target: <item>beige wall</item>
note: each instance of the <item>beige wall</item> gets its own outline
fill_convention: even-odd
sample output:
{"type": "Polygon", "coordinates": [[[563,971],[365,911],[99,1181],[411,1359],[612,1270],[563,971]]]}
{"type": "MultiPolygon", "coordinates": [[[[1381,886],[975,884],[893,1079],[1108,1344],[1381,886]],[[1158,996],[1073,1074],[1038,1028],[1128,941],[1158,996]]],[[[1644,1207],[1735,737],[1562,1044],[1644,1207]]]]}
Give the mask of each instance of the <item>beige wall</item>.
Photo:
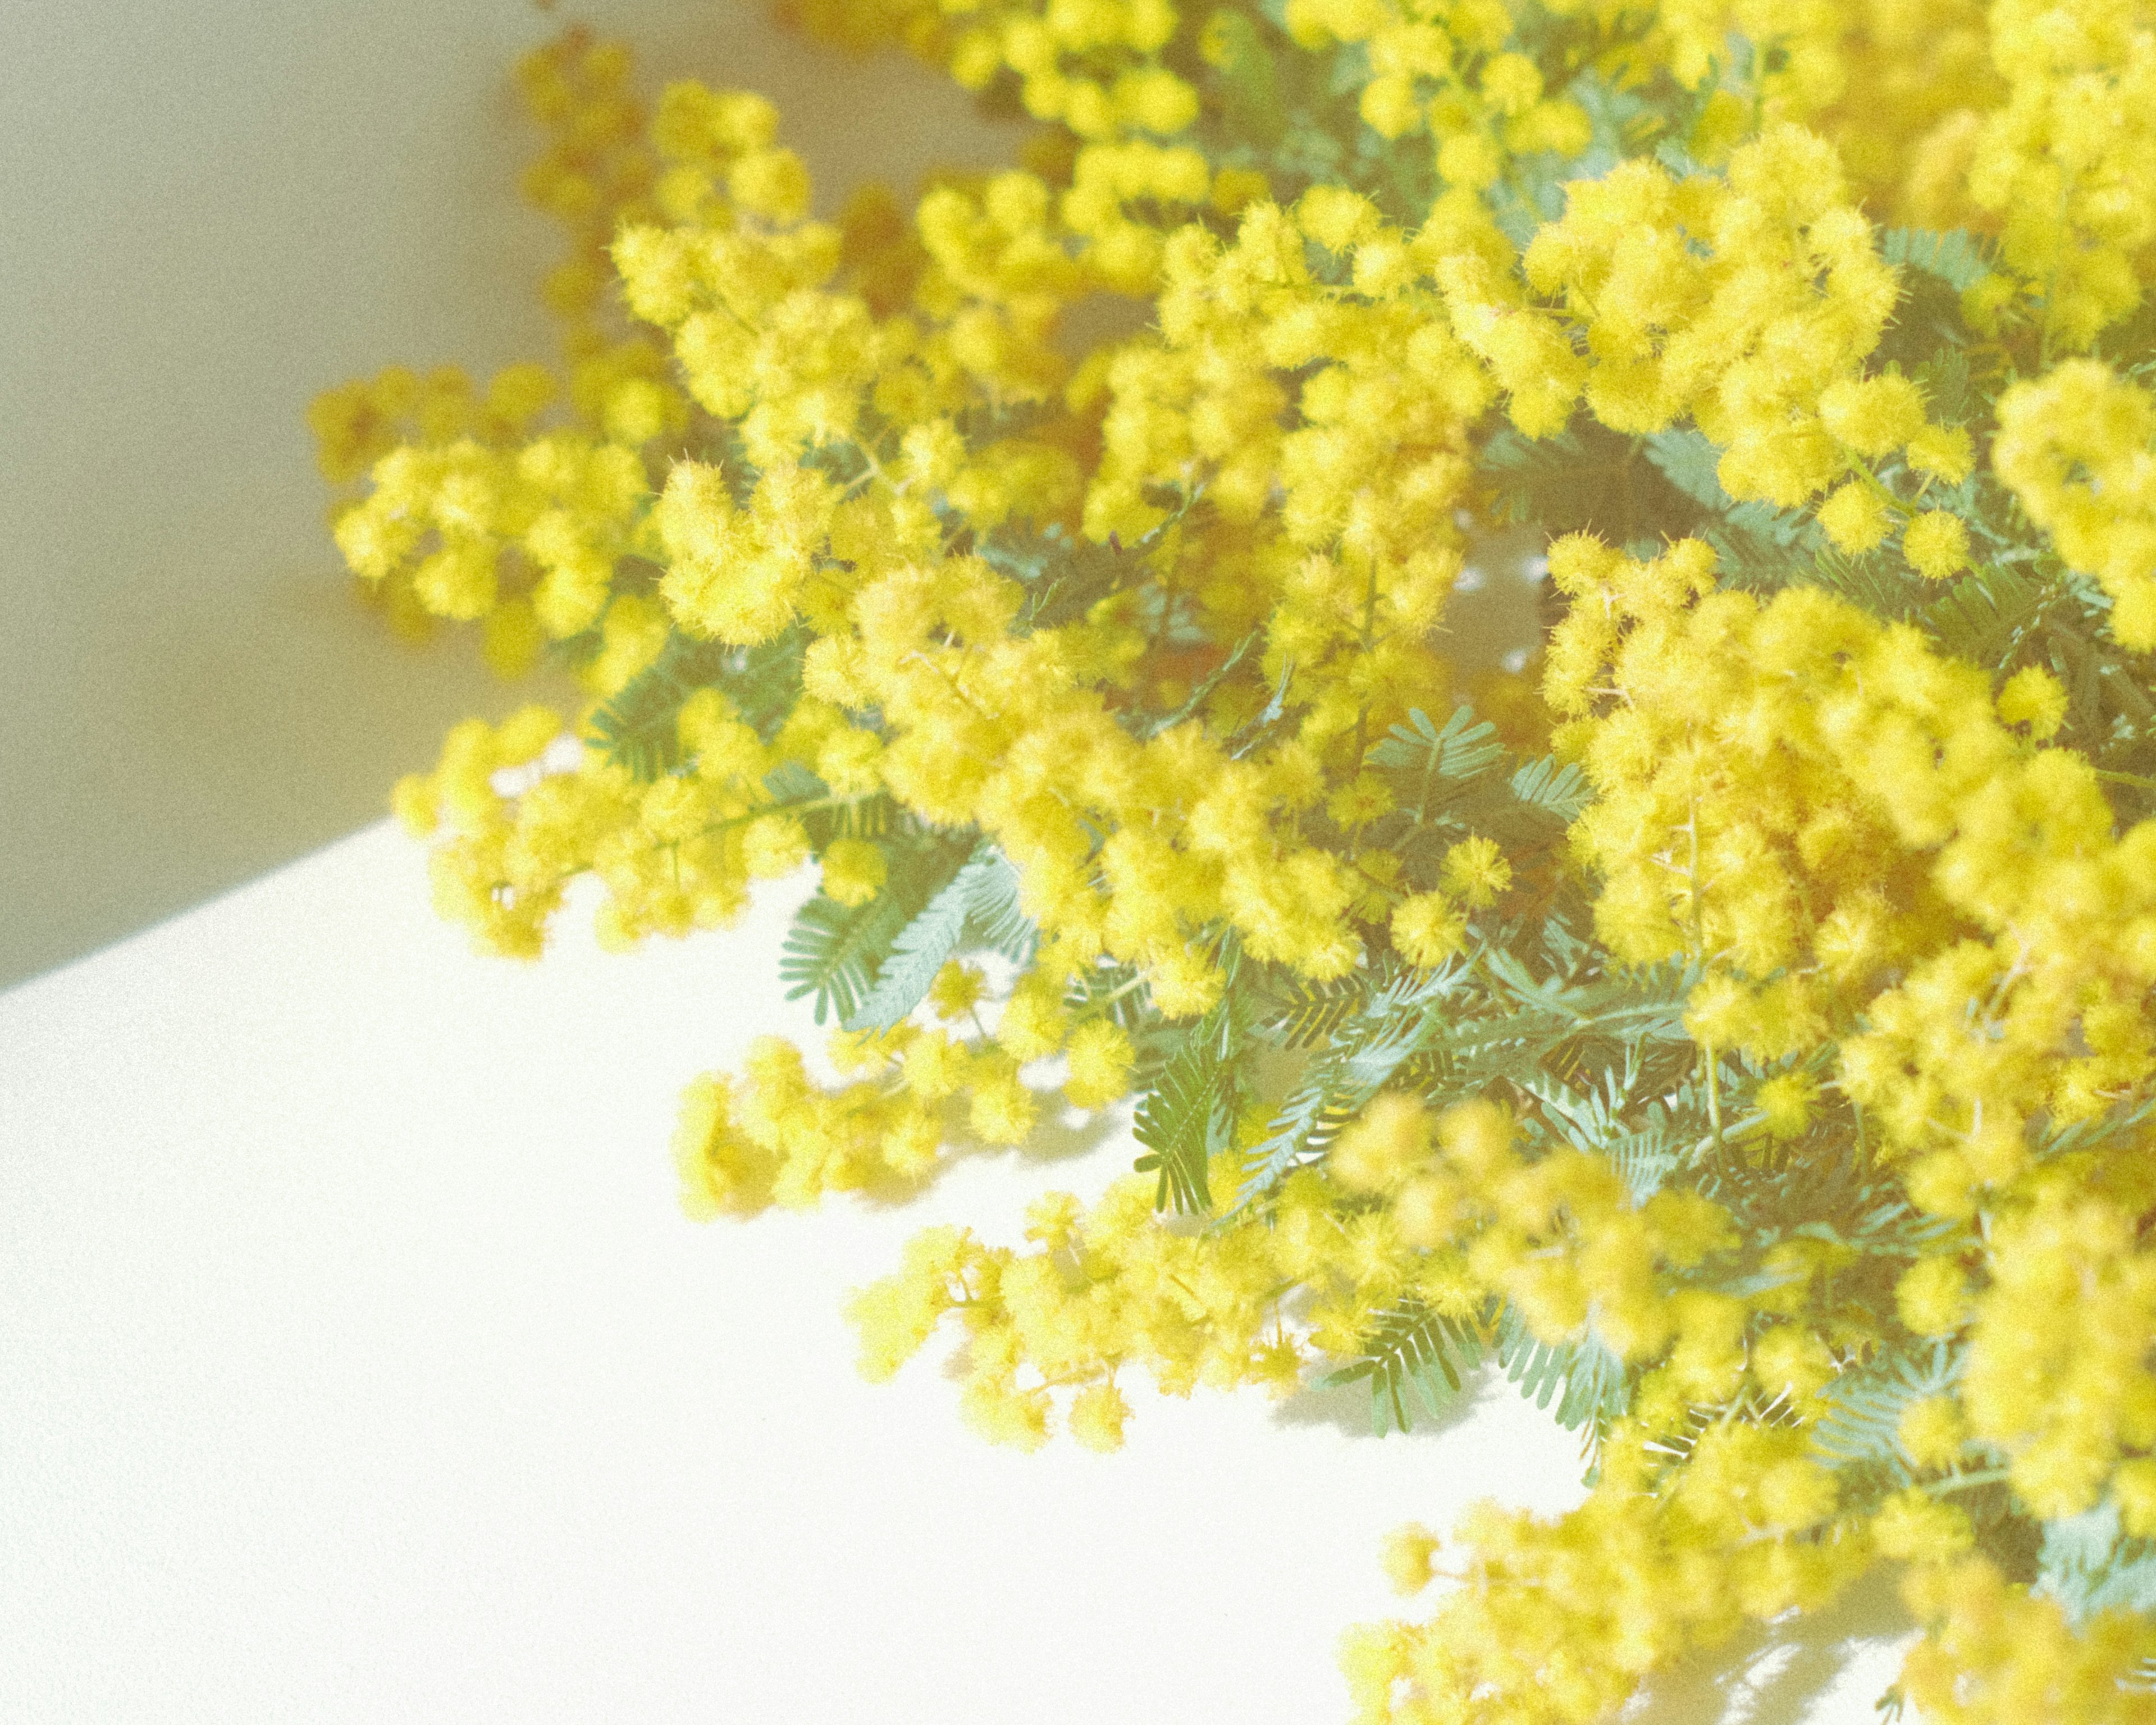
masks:
{"type": "MultiPolygon", "coordinates": [[[[417,652],[398,646],[352,598],[327,540],[303,409],[319,388],[397,361],[485,368],[549,351],[531,285],[554,251],[549,224],[515,202],[514,179],[531,139],[507,87],[510,61],[558,25],[525,0],[139,0],[96,8],[42,1],[8,9],[0,83],[0,588],[8,625],[0,630],[0,987],[105,944],[381,816],[394,777],[430,762],[442,729],[467,711],[503,711],[522,696],[488,681],[463,640],[417,652]]],[[[993,163],[1011,150],[1010,133],[976,121],[961,94],[906,60],[853,61],[781,35],[755,0],[587,0],[575,14],[637,44],[646,87],[679,74],[765,90],[829,194],[870,173],[906,182],[936,160],[993,163]]]]}

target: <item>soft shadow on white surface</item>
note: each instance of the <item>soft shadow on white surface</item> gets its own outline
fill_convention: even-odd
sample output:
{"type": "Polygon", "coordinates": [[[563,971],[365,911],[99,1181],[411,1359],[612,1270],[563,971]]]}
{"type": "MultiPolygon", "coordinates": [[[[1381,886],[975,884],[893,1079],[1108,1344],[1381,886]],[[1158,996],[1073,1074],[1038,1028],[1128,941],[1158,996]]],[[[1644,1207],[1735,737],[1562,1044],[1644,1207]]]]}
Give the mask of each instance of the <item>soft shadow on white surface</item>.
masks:
{"type": "Polygon", "coordinates": [[[785,132],[822,177],[824,208],[868,173],[906,182],[942,159],[988,166],[1008,158],[1010,132],[976,121],[962,91],[897,55],[858,61],[781,34],[757,0],[589,0],[549,18],[525,0],[131,0],[124,7],[0,6],[0,105],[9,133],[0,187],[0,580],[12,620],[0,643],[11,732],[0,774],[0,987],[116,937],[378,817],[397,774],[431,764],[446,726],[472,711],[498,716],[527,696],[486,680],[467,640],[422,655],[399,647],[351,598],[328,536],[304,409],[320,389],[396,362],[492,369],[554,351],[535,284],[559,250],[552,224],[517,202],[516,179],[536,141],[510,89],[510,64],[573,14],[639,45],[646,91],[683,74],[764,89],[782,104],[785,132]]]}
{"type": "Polygon", "coordinates": [[[1348,1714],[1332,1645],[1343,1625],[1427,1609],[1389,1594],[1377,1558],[1383,1533],[1409,1518],[1443,1529],[1484,1495],[1554,1512],[1578,1497],[1575,1441],[1502,1384],[1450,1430],[1384,1440],[1281,1417],[1259,1393],[1162,1399],[1133,1382],[1129,1447],[1103,1458],[1060,1439],[1032,1456],[987,1446],[963,1426],[937,1343],[886,1386],[857,1378],[844,1292],[890,1270],[917,1227],[947,1219],[1017,1245],[1025,1204],[1050,1185],[1091,1198],[1130,1163],[1127,1137],[1046,1167],[1009,1153],[963,1160],[916,1205],[692,1225],[679,1212],[667,1145],[679,1087],[697,1070],[735,1063],[755,1033],[811,1034],[772,982],[794,885],[765,892],[741,929],[615,958],[598,952],[575,912],[536,967],[478,959],[428,911],[421,850],[383,824],[0,1000],[0,1718],[32,1722],[557,1722],[824,1718],[943,1725],[1214,1720],[1313,1725],[1348,1714]]]}
{"type": "MultiPolygon", "coordinates": [[[[1878,1725],[1877,1702],[1897,1678],[1904,1655],[1918,1632],[1898,1600],[1894,1574],[1884,1571],[1867,1576],[1830,1610],[1743,1633],[1723,1647],[1690,1660],[1655,1684],[1625,1715],[1625,1725],[1692,1725],[1712,1719],[1722,1725],[1878,1725]]],[[[1913,1712],[1903,1717],[1917,1725],[1913,1712]]]]}

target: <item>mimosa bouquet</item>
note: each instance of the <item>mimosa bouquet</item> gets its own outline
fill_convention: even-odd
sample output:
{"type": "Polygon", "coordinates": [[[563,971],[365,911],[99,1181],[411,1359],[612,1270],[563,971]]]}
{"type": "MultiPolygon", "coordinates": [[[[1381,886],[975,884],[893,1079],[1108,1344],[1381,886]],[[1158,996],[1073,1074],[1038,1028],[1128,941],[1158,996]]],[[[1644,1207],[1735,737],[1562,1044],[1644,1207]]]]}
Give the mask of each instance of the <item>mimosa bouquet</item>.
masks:
{"type": "Polygon", "coordinates": [[[2129,0],[800,0],[794,22],[839,48],[903,45],[1029,128],[1018,167],[934,179],[911,208],[870,187],[826,222],[764,99],[683,82],[640,101],[626,50],[572,29],[519,69],[547,143],[526,184],[569,236],[543,292],[563,324],[560,356],[490,379],[395,370],[325,394],[314,413],[343,557],[395,621],[475,624],[497,668],[572,672],[583,704],[461,725],[394,803],[432,852],[438,902],[490,952],[536,956],[570,881],[596,875],[608,944],[726,927],[759,880],[817,868],[781,977],[831,1028],[825,1077],[777,1040],[687,1089],[676,1147],[689,1213],[742,1216],[851,1189],[898,1194],[1064,1111],[1127,1106],[1142,1156],[1098,1204],[1045,1192],[1017,1242],[930,1228],[854,1305],[869,1377],[955,1337],[968,1419],[995,1442],[1119,1445],[1132,1371],[1164,1389],[1367,1380],[1378,1425],[1404,1426],[1495,1368],[1582,1435],[1589,1491],[1556,1519],[1487,1507],[1443,1538],[1410,1527],[1386,1553],[1404,1590],[1451,1577],[1428,1616],[1349,1631],[1341,1659],[1363,1722],[1574,1725],[1614,1717],[1650,1673],[1752,1623],[1820,1609],[1884,1565],[1923,1630],[1888,1702],[1939,1722],[2156,1721],[2156,4],[2129,0]],[[1507,533],[1532,532],[1541,625],[1517,653],[1483,651],[1455,622],[1507,533]]]}

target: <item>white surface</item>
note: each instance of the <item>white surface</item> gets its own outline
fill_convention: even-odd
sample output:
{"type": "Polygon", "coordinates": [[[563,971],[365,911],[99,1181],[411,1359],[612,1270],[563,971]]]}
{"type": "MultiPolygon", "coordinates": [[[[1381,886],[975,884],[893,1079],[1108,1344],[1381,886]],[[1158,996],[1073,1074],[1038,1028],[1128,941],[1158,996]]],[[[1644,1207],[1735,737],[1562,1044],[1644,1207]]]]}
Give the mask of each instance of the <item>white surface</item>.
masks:
{"type": "MultiPolygon", "coordinates": [[[[1127,1137],[1057,1163],[1011,1153],[963,1164],[916,1205],[693,1225],[679,1213],[667,1145],[679,1087],[767,1030],[811,1033],[772,981],[793,887],[767,893],[742,929],[616,958],[596,952],[573,906],[556,951],[534,968],[477,958],[428,911],[421,849],[382,825],[90,959],[0,996],[0,1713],[8,1725],[193,1722],[872,1721],[877,1725],[1326,1724],[1348,1715],[1332,1645],[1342,1625],[1416,1610],[1384,1588],[1378,1538],[1409,1518],[1442,1529],[1480,1495],[1554,1510],[1578,1497],[1573,1441],[1499,1383],[1452,1429],[1373,1440],[1355,1394],[1273,1408],[1262,1395],[1134,1396],[1127,1449],[1104,1458],[1058,1439],[1032,1456],[988,1446],[961,1424],[938,1343],[883,1387],[857,1377],[844,1291],[892,1268],[908,1234],[946,1218],[1017,1245],[1024,1203],[1051,1184],[1090,1196],[1129,1163],[1127,1137]]],[[[1875,1640],[1857,1671],[1803,1712],[1839,1635],[1892,1632],[1875,1599],[1793,1645],[1712,1663],[1647,1715],[1666,1725],[1711,1718],[1705,1698],[1784,1666],[1781,1699],[1733,1717],[1863,1725],[1898,1658],[1875,1640]]]]}
{"type": "Polygon", "coordinates": [[[414,655],[353,602],[328,537],[304,408],[321,388],[392,364],[461,364],[481,377],[509,361],[553,355],[536,283],[559,251],[553,225],[516,201],[516,178],[537,141],[510,90],[510,64],[574,13],[636,45],[644,90],[685,74],[766,90],[819,179],[825,207],[871,172],[906,183],[939,160],[993,165],[1010,150],[1008,131],[975,121],[963,91],[900,57],[853,62],[779,33],[762,0],[581,0],[549,18],[526,0],[134,0],[106,5],[0,0],[0,594],[8,747],[0,749],[0,986],[91,948],[377,818],[395,776],[432,763],[442,730],[471,711],[504,714],[520,697],[485,680],[470,650],[414,655]]]}

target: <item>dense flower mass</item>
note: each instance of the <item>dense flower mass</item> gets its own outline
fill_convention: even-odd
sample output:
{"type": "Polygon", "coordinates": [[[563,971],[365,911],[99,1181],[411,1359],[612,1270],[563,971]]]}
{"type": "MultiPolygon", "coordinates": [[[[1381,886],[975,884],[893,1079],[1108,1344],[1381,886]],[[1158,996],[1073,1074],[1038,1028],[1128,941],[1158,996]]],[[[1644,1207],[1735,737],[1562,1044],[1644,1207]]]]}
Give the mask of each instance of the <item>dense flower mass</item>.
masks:
{"type": "Polygon", "coordinates": [[[886,1378],[949,1325],[963,1337],[965,1414],[991,1440],[1120,1445],[1131,1369],[1166,1390],[1367,1380],[1380,1430],[1440,1405],[1493,1363],[1587,1440],[1589,1497],[1554,1520],[1484,1507],[1447,1537],[1403,1529],[1385,1558],[1404,1592],[1447,1580],[1428,1617],[1353,1630],[1341,1651],[1360,1720],[1574,1725],[1613,1717],[1659,1668],[1892,1568],[1923,1630],[1893,1699],[1941,1722],[2156,1720],[2156,7],[2148,0],[798,0],[795,22],[839,44],[904,46],[1032,128],[1015,168],[860,192],[829,221],[762,97],[677,83],[646,104],[624,49],[572,29],[519,69],[547,144],[525,186],[569,238],[542,290],[565,326],[559,359],[471,379],[397,369],[325,393],[312,413],[344,559],[400,628],[475,624],[498,670],[571,672],[583,701],[459,726],[394,804],[432,851],[438,903],[489,952],[534,957],[572,880],[596,876],[608,945],[729,924],[757,880],[818,868],[782,974],[833,1026],[831,1086],[780,1040],[689,1086],[675,1148],[692,1216],[916,1189],[968,1147],[1022,1143],[1053,1112],[1132,1104],[1142,1157],[1099,1204],[1044,1194],[1019,1245],[932,1228],[853,1303],[866,1376],[886,1378]],[[1466,622],[1502,528],[1541,535],[1538,637],[1491,650],[1466,622]]]}

